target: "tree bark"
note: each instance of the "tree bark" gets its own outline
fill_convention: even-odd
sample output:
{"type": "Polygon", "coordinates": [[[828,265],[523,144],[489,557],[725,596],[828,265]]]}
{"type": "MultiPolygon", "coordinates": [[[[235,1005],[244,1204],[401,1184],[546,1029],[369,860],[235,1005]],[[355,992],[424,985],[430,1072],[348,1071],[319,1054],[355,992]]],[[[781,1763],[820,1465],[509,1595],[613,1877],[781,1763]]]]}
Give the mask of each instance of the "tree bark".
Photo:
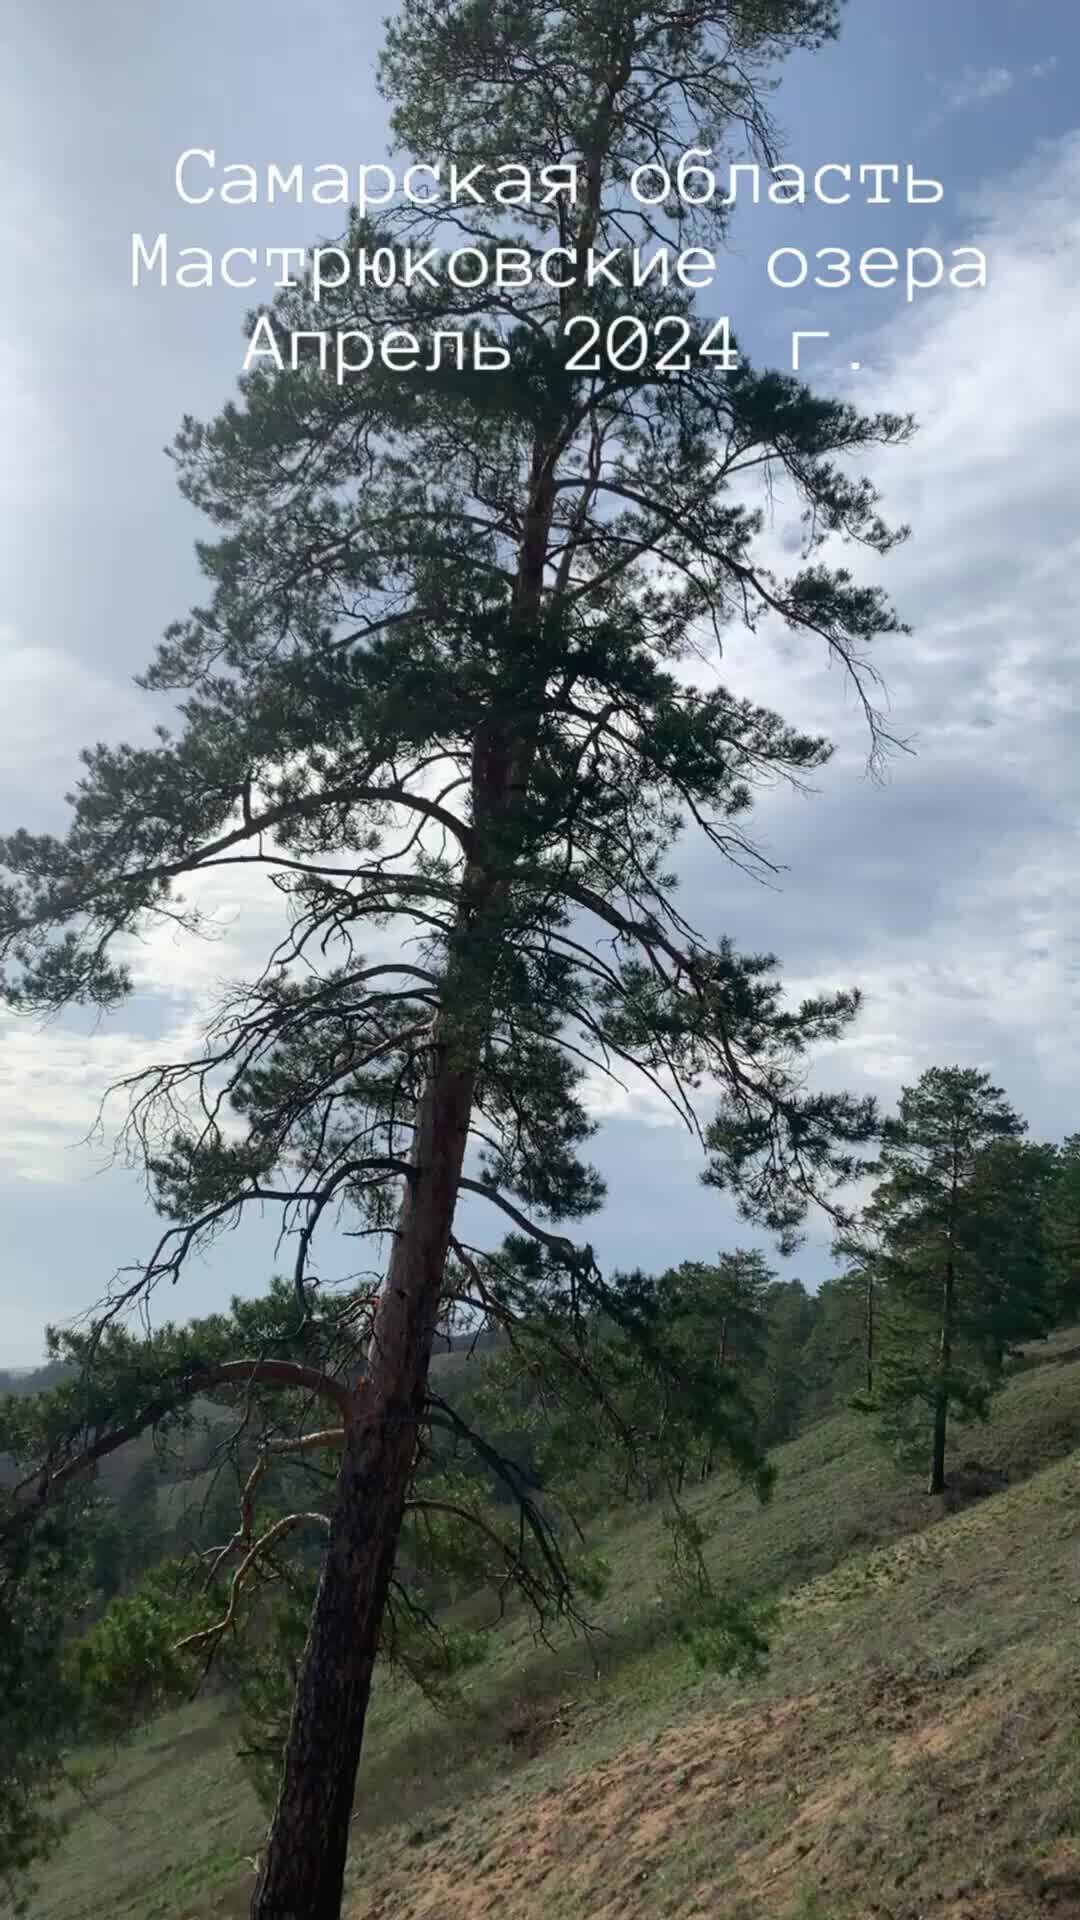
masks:
{"type": "Polygon", "coordinates": [[[412,1466],[472,1097],[472,1074],[452,1068],[444,1050],[428,1081],[417,1117],[412,1174],[400,1217],[396,1241],[376,1315],[366,1376],[355,1390],[349,1409],[330,1534],[293,1706],[278,1797],[251,1908],[252,1920],[339,1920],[352,1805],[375,1658],[412,1466]]]}
{"type": "MultiPolygon", "coordinates": [[[[278,1796],[250,1909],[251,1920],[339,1920],[352,1809],[375,1659],[423,1411],[430,1356],[468,1136],[477,1067],[488,1026],[485,1001],[494,966],[499,914],[507,896],[514,845],[513,822],[528,788],[536,740],[536,723],[519,722],[516,731],[495,720],[478,729],[472,756],[473,858],[468,862],[433,1042],[433,1064],[418,1106],[408,1178],[386,1280],[380,1294],[366,1372],[350,1404],[329,1541],[295,1693],[278,1796]]],[[[529,493],[512,606],[526,648],[541,604],[554,495],[554,451],[538,443],[533,449],[529,493]]]]}

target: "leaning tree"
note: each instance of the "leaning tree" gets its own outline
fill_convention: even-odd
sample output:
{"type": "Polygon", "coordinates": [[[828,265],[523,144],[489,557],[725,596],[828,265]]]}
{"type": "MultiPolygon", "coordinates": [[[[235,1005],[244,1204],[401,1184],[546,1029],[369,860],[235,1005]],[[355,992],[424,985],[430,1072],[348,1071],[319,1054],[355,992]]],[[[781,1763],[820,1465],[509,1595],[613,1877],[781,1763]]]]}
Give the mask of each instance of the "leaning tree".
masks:
{"type": "Polygon", "coordinates": [[[199,906],[177,889],[220,867],[265,871],[289,918],[262,972],[218,1007],[196,1058],[167,1060],[133,1085],[132,1122],[169,1225],[144,1270],[117,1281],[85,1358],[111,1354],[107,1332],[245,1208],[276,1205],[295,1241],[293,1322],[266,1330],[258,1350],[188,1360],[115,1417],[92,1394],[67,1436],[53,1434],[13,1519],[27,1528],[104,1444],[195,1391],[297,1391],[327,1403],[336,1437],[337,1485],[253,1911],[258,1920],[336,1918],[371,1676],[419,1449],[433,1414],[427,1379],[435,1327],[454,1305],[508,1328],[540,1313],[566,1353],[605,1303],[591,1250],[569,1234],[603,1202],[603,1182],[583,1158],[596,1076],[649,1084],[701,1139],[704,1177],[785,1242],[852,1171],[875,1119],[869,1102],[806,1090],[807,1052],[848,1028],[858,1000],[850,991],[790,1004],[770,955],[742,952],[679,905],[675,843],[692,830],[718,862],[759,863],[745,823],[757,787],[822,768],[830,748],[723,683],[716,664],[724,628],[774,624],[844,663],[875,727],[867,646],[899,626],[879,588],[860,584],[823,549],[841,541],[884,554],[896,538],[850,458],[906,437],[910,422],[815,396],[795,377],[708,352],[714,321],[677,282],[614,287],[587,269],[590,255],[724,237],[724,205],[640,204],[630,176],[645,161],[674,170],[689,147],[775,159],[766,101],[776,60],[835,34],[835,0],[514,0],[404,0],[380,68],[400,149],[448,167],[576,167],[577,191],[523,204],[393,205],[351,219],[343,250],[395,261],[452,237],[493,260],[499,246],[561,254],[559,275],[472,289],[397,272],[286,288],[257,324],[259,348],[236,401],[208,426],[186,419],[174,448],[181,488],[216,530],[200,549],[207,603],[166,633],[144,685],[178,700],[179,720],[152,748],[98,746],[88,753],[64,838],[18,833],[1,844],[0,926],[13,1008],[112,1007],[129,988],[124,941],[163,917],[196,933],[199,906]],[[582,321],[684,322],[685,353],[581,366],[582,321]],[[318,335],[407,329],[424,346],[424,365],[400,372],[383,357],[339,382],[322,365],[318,335]],[[346,1209],[350,1232],[388,1250],[378,1283],[351,1283],[333,1315],[324,1234],[346,1209]],[[775,486],[800,503],[805,549],[785,576],[766,564],[762,499],[775,486]],[[473,342],[459,364],[434,364],[448,331],[473,342]],[[494,1245],[480,1222],[485,1209],[511,1239],[494,1245]],[[279,343],[305,335],[291,366],[279,343]]]}

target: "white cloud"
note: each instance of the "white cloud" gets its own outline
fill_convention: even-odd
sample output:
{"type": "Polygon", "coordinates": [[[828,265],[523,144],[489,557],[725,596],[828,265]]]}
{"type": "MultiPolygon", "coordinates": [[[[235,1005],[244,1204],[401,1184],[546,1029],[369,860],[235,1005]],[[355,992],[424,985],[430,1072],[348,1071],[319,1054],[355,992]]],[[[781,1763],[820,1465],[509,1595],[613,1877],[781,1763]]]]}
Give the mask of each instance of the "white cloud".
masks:
{"type": "Polygon", "coordinates": [[[973,107],[984,106],[1010,92],[1016,83],[1016,76],[1011,70],[1001,67],[978,69],[968,67],[953,81],[942,81],[932,74],[927,77],[936,94],[936,103],[918,129],[924,135],[940,128],[951,115],[973,107]]]}
{"type": "Polygon", "coordinates": [[[944,107],[949,111],[960,111],[1000,97],[1014,87],[1016,76],[1011,70],[1000,66],[977,69],[968,65],[957,79],[943,84],[941,89],[944,107]]]}
{"type": "MultiPolygon", "coordinates": [[[[10,310],[0,322],[0,511],[26,507],[31,500],[54,499],[57,487],[72,484],[70,443],[64,422],[50,401],[39,335],[18,328],[10,310]]],[[[36,287],[42,276],[51,281],[55,261],[64,259],[72,246],[72,234],[68,222],[33,177],[25,162],[24,122],[10,91],[0,92],[0,161],[6,188],[0,214],[0,243],[14,278],[27,287],[36,287]]]]}
{"type": "Polygon", "coordinates": [[[157,1060],[190,1049],[198,1040],[194,1010],[157,1041],[125,1024],[122,1016],[89,1029],[41,1024],[6,1013],[0,1015],[0,1104],[5,1118],[0,1130],[0,1169],[17,1179],[59,1184],[90,1175],[103,1163],[104,1145],[84,1146],[98,1118],[106,1088],[157,1060]]]}
{"type": "Polygon", "coordinates": [[[934,75],[927,76],[938,97],[937,104],[923,124],[924,133],[937,128],[951,115],[987,105],[1002,98],[1024,81],[1038,82],[1048,78],[1058,65],[1057,55],[1051,55],[1018,72],[1000,65],[980,68],[969,65],[953,80],[941,80],[934,75]]]}
{"type": "MultiPolygon", "coordinates": [[[[835,683],[811,656],[733,634],[724,672],[838,739],[841,751],[809,806],[781,797],[763,809],[771,844],[794,864],[781,901],[756,906],[809,989],[852,980],[867,993],[867,1013],[842,1050],[843,1072],[887,1095],[930,1063],[955,1058],[993,1064],[1039,1128],[1051,1134],[1075,1123],[1074,1093],[1080,1061],[1080,900],[1072,883],[1080,802],[1075,690],[1080,683],[1080,531],[1075,512],[1080,411],[1080,141],[1080,132],[1039,149],[1019,174],[978,196],[963,240],[987,249],[992,282],[984,292],[945,291],[875,336],[874,375],[850,389],[861,405],[914,411],[922,426],[912,445],[874,460],[891,518],[913,522],[914,538],[885,562],[880,573],[915,633],[879,648],[897,733],[917,736],[917,758],[897,760],[884,792],[859,785],[863,737],[856,714],[838,712],[835,683]]],[[[744,888],[738,902],[753,915],[753,896],[744,888]]]]}
{"type": "Polygon", "coordinates": [[[16,805],[30,812],[30,794],[54,799],[60,787],[72,785],[78,772],[77,752],[93,739],[148,738],[156,715],[151,698],[100,673],[68,650],[28,643],[9,627],[0,625],[0,681],[5,695],[0,711],[0,781],[12,794],[5,807],[16,805]]]}

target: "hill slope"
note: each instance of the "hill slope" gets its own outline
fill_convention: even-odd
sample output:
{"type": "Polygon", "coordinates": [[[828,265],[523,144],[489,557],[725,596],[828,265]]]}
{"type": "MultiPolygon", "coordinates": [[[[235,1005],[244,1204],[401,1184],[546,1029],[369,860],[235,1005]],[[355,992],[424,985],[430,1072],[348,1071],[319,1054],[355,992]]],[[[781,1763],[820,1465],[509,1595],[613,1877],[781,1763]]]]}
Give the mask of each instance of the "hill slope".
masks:
{"type": "MultiPolygon", "coordinates": [[[[694,1492],[713,1570],[749,1593],[784,1596],[766,1673],[750,1681],[700,1673],[671,1635],[658,1571],[663,1537],[655,1510],[612,1522],[601,1542],[612,1567],[612,1586],[593,1642],[538,1646],[523,1617],[509,1623],[450,1721],[391,1684],[377,1698],[359,1802],[347,1908],[353,1920],[555,1920],[707,1914],[714,1920],[784,1917],[991,1920],[1080,1912],[1080,1457],[1080,1369],[1065,1363],[1019,1373],[998,1400],[990,1424],[958,1435],[956,1488],[944,1501],[929,1501],[879,1453],[856,1416],[835,1415],[780,1451],[778,1493],[766,1509],[727,1481],[694,1492]]],[[[174,1920],[244,1913],[259,1816],[230,1754],[231,1734],[218,1709],[204,1702],[149,1729],[92,1788],[32,1904],[41,1920],[174,1920]]]]}
{"type": "Polygon", "coordinates": [[[924,1532],[854,1558],[799,1591],[784,1608],[767,1678],[755,1687],[707,1680],[652,1704],[631,1742],[583,1739],[536,1763],[509,1785],[410,1830],[374,1835],[355,1852],[353,1913],[368,1920],[528,1920],[673,1915],[732,1920],[768,1915],[887,1916],[901,1920],[936,1914],[959,1920],[1080,1912],[1080,1458],[1074,1455],[1028,1482],[924,1532]]]}

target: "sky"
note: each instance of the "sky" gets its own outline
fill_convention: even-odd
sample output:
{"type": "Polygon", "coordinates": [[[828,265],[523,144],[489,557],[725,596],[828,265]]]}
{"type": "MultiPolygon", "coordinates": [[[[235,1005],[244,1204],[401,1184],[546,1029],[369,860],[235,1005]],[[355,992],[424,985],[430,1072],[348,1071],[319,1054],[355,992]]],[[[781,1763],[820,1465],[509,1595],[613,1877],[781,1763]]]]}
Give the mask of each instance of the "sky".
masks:
{"type": "MultiPolygon", "coordinates": [[[[1075,885],[1080,786],[1076,709],[1080,640],[1080,120],[1076,80],[1080,14],[1051,0],[850,0],[840,42],[787,66],[775,104],[790,162],[901,162],[945,184],[940,205],[742,208],[710,308],[726,312],[755,360],[788,365],[792,329],[827,329],[803,360],[808,379],[865,407],[915,412],[915,440],[873,461],[891,520],[912,524],[911,541],[861,572],[887,586],[911,630],[878,646],[892,730],[910,744],[877,783],[867,777],[865,728],[841,675],[790,635],[724,636],[727,683],[838,744],[812,795],[769,795],[755,833],[782,870],[768,889],[690,850],[683,862],[684,897],[703,931],[779,955],[793,990],[858,985],[866,997],[861,1022],[817,1069],[826,1083],[873,1091],[886,1106],[929,1065],[958,1062],[988,1070],[1042,1138],[1080,1130],[1080,916],[1075,885]],[[931,291],[908,305],[898,289],[778,290],[765,270],[773,248],[983,247],[991,264],[986,288],[931,291]]],[[[146,738],[160,712],[133,684],[165,626],[199,598],[198,517],[179,497],[165,451],[184,413],[210,418],[234,390],[247,293],[130,285],[131,232],[168,232],[173,245],[304,245],[318,236],[319,209],[180,205],[172,181],[177,154],[193,146],[260,167],[384,159],[385,109],[372,84],[382,12],[355,0],[189,0],[182,10],[128,0],[0,0],[0,225],[13,288],[0,318],[0,827],[60,831],[81,746],[146,738]]],[[[194,1037],[219,981],[255,968],[276,920],[265,893],[229,881],[199,893],[217,912],[218,939],[202,946],[154,931],[136,952],[137,995],[104,1021],[76,1015],[46,1027],[0,1014],[0,1367],[37,1362],[46,1325],[75,1316],[102,1295],[114,1272],[145,1257],[159,1229],[137,1174],[106,1151],[116,1125],[86,1141],[109,1083],[194,1037]]],[[[646,1097],[597,1095],[603,1125],[592,1155],[608,1180],[609,1204],[589,1233],[603,1263],[656,1268],[754,1238],[699,1181],[700,1149],[646,1097]]],[[[222,1241],[157,1308],[183,1319],[263,1287],[274,1268],[273,1223],[253,1223],[222,1241]]],[[[829,1270],[828,1233],[818,1224],[799,1256],[776,1267],[815,1286],[829,1270]]],[[[781,505],[765,537],[782,556],[793,538],[781,505]]]]}

